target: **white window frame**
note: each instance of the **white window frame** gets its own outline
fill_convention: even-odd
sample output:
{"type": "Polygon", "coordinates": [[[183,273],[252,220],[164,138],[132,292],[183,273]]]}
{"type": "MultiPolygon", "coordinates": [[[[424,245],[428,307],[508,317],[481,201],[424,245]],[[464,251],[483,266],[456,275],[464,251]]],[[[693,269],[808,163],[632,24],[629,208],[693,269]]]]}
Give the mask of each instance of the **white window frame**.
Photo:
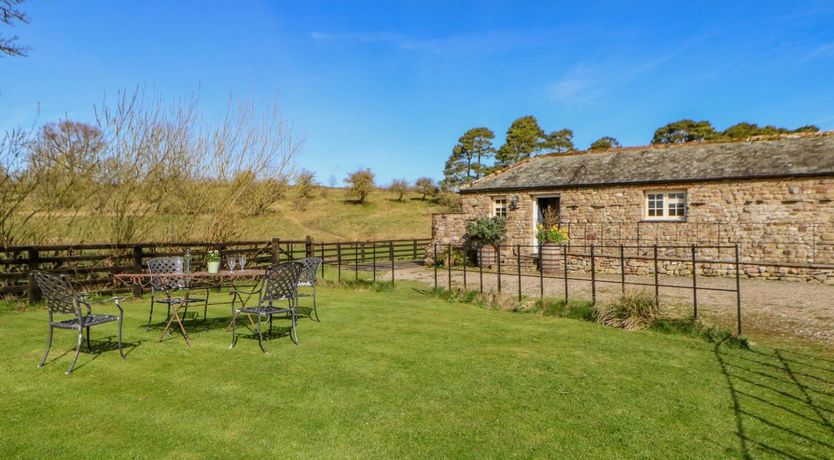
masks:
{"type": "Polygon", "coordinates": [[[503,217],[508,217],[509,213],[509,199],[505,196],[493,196],[492,199],[492,217],[500,216],[499,209],[499,203],[503,202],[502,210],[503,208],[503,217]]]}
{"type": "Polygon", "coordinates": [[[644,192],[643,209],[643,219],[647,221],[658,221],[675,222],[686,221],[688,212],[688,199],[686,190],[672,189],[664,189],[662,190],[648,190],[644,192]],[[651,210],[661,214],[650,215],[651,210]],[[677,213],[682,209],[682,215],[677,213]]]}

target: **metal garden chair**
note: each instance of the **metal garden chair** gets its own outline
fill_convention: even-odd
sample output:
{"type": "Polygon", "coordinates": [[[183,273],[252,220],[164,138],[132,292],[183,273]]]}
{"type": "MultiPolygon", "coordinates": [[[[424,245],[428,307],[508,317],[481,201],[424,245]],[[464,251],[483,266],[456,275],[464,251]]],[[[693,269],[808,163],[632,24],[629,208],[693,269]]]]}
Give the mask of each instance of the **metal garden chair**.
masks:
{"type": "Polygon", "coordinates": [[[298,297],[312,297],[312,308],[310,316],[311,318],[315,315],[315,321],[320,322],[317,312],[316,303],[316,295],[317,277],[318,271],[322,263],[322,258],[318,257],[309,257],[299,261],[302,265],[303,268],[299,279],[298,286],[299,290],[298,297]],[[304,293],[301,292],[300,288],[305,288],[311,288],[311,291],[304,293]]]}
{"type": "Polygon", "coordinates": [[[191,297],[190,292],[197,289],[192,288],[188,279],[183,276],[183,257],[157,257],[148,260],[148,273],[156,275],[150,278],[151,292],[151,299],[149,319],[146,330],[150,330],[155,304],[165,304],[167,308],[166,320],[171,320],[171,306],[184,306],[186,316],[188,305],[203,303],[204,309],[204,328],[207,328],[207,309],[210,290],[206,287],[198,289],[205,292],[205,297],[191,297]],[[164,298],[158,298],[158,293],[164,293],[164,298]],[[182,296],[174,296],[178,293],[187,294],[182,296]],[[170,274],[174,276],[164,276],[170,274]]]}
{"type": "Polygon", "coordinates": [[[35,282],[46,300],[49,319],[49,331],[45,353],[38,367],[42,367],[45,363],[51,347],[54,328],[62,329],[77,330],[78,334],[76,351],[72,361],[66,373],[70,374],[74,368],[82,346],[84,328],[87,332],[87,347],[91,352],[90,333],[90,327],[118,320],[118,345],[120,356],[126,359],[122,349],[122,325],[124,313],[120,303],[123,298],[117,297],[104,301],[114,301],[116,307],[119,311],[119,315],[94,315],[91,310],[91,304],[100,302],[89,302],[84,295],[78,293],[66,276],[37,271],[33,275],[35,282]],[[68,319],[57,320],[54,315],[70,315],[68,319]]]}
{"type": "Polygon", "coordinates": [[[268,318],[269,326],[269,335],[272,336],[273,314],[288,314],[291,321],[291,330],[290,339],[298,346],[298,340],[296,328],[297,322],[298,282],[303,268],[302,264],[295,262],[285,262],[274,266],[267,270],[258,293],[258,302],[255,306],[233,309],[232,328],[232,341],[229,348],[233,348],[236,344],[237,338],[236,325],[239,314],[255,315],[257,319],[256,324],[256,330],[261,350],[267,352],[264,345],[262,324],[264,316],[268,318]],[[287,301],[287,307],[280,307],[275,305],[287,301]]]}

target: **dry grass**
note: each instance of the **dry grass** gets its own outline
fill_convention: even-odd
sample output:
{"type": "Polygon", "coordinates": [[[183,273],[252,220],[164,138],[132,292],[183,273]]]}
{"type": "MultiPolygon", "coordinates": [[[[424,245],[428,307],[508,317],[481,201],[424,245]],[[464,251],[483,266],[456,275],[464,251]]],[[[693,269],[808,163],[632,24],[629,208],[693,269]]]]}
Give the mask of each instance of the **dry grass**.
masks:
{"type": "Polygon", "coordinates": [[[594,314],[596,321],[607,326],[620,328],[628,330],[639,330],[650,326],[660,315],[660,310],[655,301],[654,294],[646,290],[637,290],[625,293],[614,302],[597,306],[594,314]]]}
{"type": "MultiPolygon", "coordinates": [[[[303,239],[307,234],[320,241],[428,237],[431,233],[431,214],[448,211],[445,206],[429,200],[424,201],[414,194],[407,194],[401,202],[397,200],[397,194],[386,191],[378,190],[370,194],[365,204],[357,204],[349,199],[344,188],[330,189],[323,195],[320,188],[315,195],[306,202],[304,211],[296,208],[296,190],[291,187],[280,201],[272,205],[267,212],[256,216],[242,217],[230,225],[241,225],[240,239],[268,239],[274,237],[285,239],[303,239]]],[[[197,240],[200,235],[206,234],[205,226],[218,225],[210,215],[190,216],[183,214],[155,214],[144,217],[148,222],[148,232],[142,239],[146,241],[167,241],[185,239],[197,240]],[[193,231],[187,233],[171,231],[176,227],[183,228],[185,220],[193,231]]],[[[87,214],[74,217],[58,218],[58,225],[50,226],[46,241],[50,243],[78,243],[103,241],[106,227],[112,217],[87,214]]]]}

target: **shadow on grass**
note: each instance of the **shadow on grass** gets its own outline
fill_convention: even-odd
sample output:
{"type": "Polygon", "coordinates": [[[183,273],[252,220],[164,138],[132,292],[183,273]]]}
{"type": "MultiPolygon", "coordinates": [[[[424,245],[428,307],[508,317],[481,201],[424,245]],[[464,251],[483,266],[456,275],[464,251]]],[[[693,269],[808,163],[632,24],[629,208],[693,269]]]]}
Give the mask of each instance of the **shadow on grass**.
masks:
{"type": "MultiPolygon", "coordinates": [[[[91,350],[87,348],[86,339],[82,345],[81,355],[89,355],[93,356],[89,360],[79,361],[74,368],[73,373],[94,361],[103,353],[108,352],[116,352],[118,355],[118,344],[116,334],[103,338],[90,339],[91,350]]],[[[49,366],[66,357],[71,356],[75,353],[75,347],[67,348],[61,355],[54,356],[55,350],[51,350],[50,357],[43,366],[49,366]]],[[[122,341],[123,354],[127,357],[137,348],[142,344],[142,341],[122,341]]]]}
{"type": "Polygon", "coordinates": [[[788,350],[763,348],[750,350],[727,347],[722,340],[714,346],[714,355],[727,383],[734,411],[736,431],[742,456],[748,458],[776,455],[792,459],[811,458],[834,458],[834,371],[826,367],[808,363],[808,358],[820,362],[830,362],[826,358],[796,353],[788,350]]]}

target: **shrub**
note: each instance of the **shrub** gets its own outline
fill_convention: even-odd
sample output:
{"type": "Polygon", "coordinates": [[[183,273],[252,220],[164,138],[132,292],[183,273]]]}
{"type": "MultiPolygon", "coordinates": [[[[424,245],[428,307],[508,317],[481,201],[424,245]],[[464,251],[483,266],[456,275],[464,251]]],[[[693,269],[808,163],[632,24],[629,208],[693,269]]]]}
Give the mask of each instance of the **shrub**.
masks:
{"type": "Polygon", "coordinates": [[[394,179],[391,183],[388,188],[389,192],[397,195],[397,201],[402,201],[405,194],[409,191],[409,187],[408,183],[406,179],[394,179]]]}
{"type": "Polygon", "coordinates": [[[658,317],[660,312],[655,302],[654,294],[646,290],[638,290],[625,293],[615,302],[595,307],[594,315],[597,322],[608,326],[632,330],[638,330],[650,326],[658,317]]]}
{"type": "Polygon", "coordinates": [[[295,181],[296,197],[296,209],[304,209],[308,201],[313,198],[315,190],[317,185],[314,172],[307,170],[302,170],[297,176],[295,181]]]}
{"type": "Polygon", "coordinates": [[[374,173],[369,169],[359,169],[348,175],[345,181],[349,186],[349,193],[356,198],[356,201],[361,204],[365,203],[367,197],[374,188],[374,173]]]}
{"type": "Polygon", "coordinates": [[[420,177],[415,182],[415,191],[421,195],[421,199],[425,200],[427,196],[435,197],[439,193],[439,189],[435,182],[432,178],[426,177],[420,177]]]}
{"type": "Polygon", "coordinates": [[[493,217],[486,217],[473,220],[467,223],[466,232],[466,237],[471,241],[477,245],[487,245],[496,246],[500,244],[504,241],[506,234],[506,221],[505,217],[495,216],[493,217]]]}
{"type": "Polygon", "coordinates": [[[434,261],[436,265],[445,267],[447,263],[453,266],[459,266],[463,264],[464,259],[467,255],[462,248],[456,247],[451,247],[451,258],[449,247],[445,245],[438,246],[434,261]]]}

